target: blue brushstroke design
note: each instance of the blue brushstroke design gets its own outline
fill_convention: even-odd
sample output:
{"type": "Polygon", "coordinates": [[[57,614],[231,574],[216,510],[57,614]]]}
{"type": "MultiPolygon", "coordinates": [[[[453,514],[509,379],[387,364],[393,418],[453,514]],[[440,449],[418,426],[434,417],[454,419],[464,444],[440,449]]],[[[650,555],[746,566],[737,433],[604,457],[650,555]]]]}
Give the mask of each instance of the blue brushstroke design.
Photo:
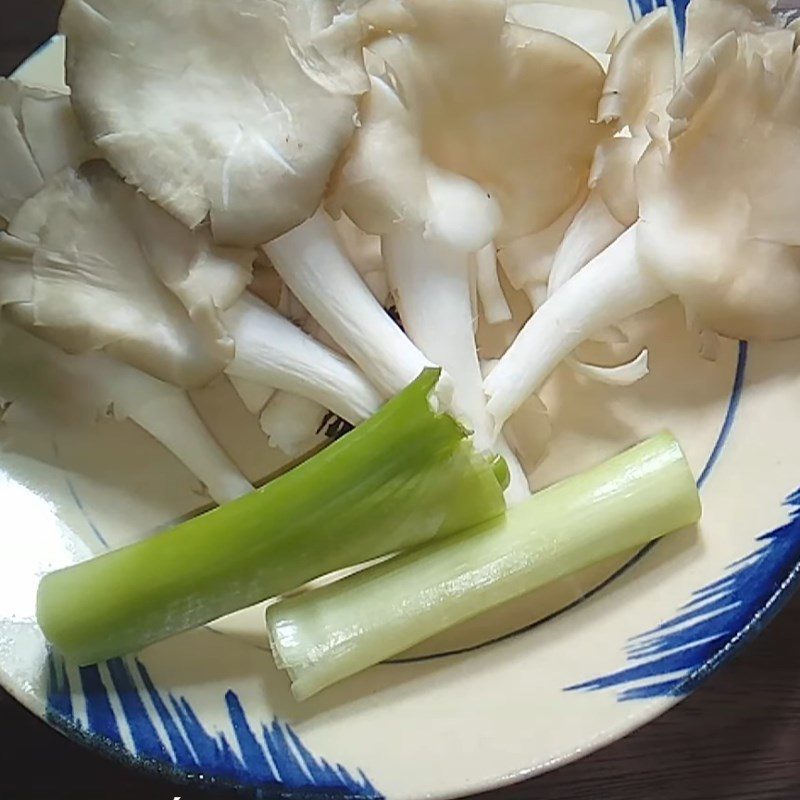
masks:
{"type": "Polygon", "coordinates": [[[47,716],[49,721],[64,732],[125,760],[167,772],[180,779],[201,779],[206,782],[249,789],[256,798],[273,796],[365,800],[378,800],[382,796],[362,771],[355,776],[343,766],[315,757],[288,724],[275,720],[268,724],[252,725],[237,694],[229,690],[225,695],[228,717],[235,739],[235,748],[223,732],[207,730],[186,698],[160,693],[146,668],[139,660],[116,659],[106,662],[111,686],[107,685],[98,666],[80,668],[80,686],[72,687],[63,659],[51,653],[48,658],[47,716]],[[73,691],[82,692],[85,700],[88,725],[84,726],[76,716],[73,691]],[[134,747],[126,750],[121,733],[126,728],[134,747]],[[110,700],[113,695],[122,711],[119,719],[110,700]],[[147,697],[155,710],[155,720],[145,702],[147,697]],[[155,722],[160,721],[163,733],[155,722]]]}
{"type": "Polygon", "coordinates": [[[48,658],[48,684],[49,690],[48,703],[56,714],[65,718],[74,719],[74,714],[69,680],[64,662],[58,662],[52,658],[48,658]]]}
{"type": "Polygon", "coordinates": [[[673,7],[673,12],[677,26],[677,27],[682,48],[685,41],[686,29],[686,16],[688,4],[688,0],[674,0],[673,7]]]}
{"type": "Polygon", "coordinates": [[[102,738],[110,742],[116,747],[122,746],[122,739],[116,717],[110,702],[109,696],[97,665],[93,665],[80,668],[80,681],[87,705],[88,730],[97,734],[102,738]]]}
{"type": "Polygon", "coordinates": [[[149,697],[166,732],[172,750],[175,754],[175,763],[181,764],[188,768],[197,769],[199,765],[174,718],[154,684],[147,670],[138,660],[136,666],[146,692],[149,697]]]}
{"type": "Polygon", "coordinates": [[[626,649],[629,666],[616,672],[568,687],[566,691],[619,689],[618,699],[624,701],[686,695],[692,691],[705,676],[772,618],[795,585],[800,574],[800,488],[784,502],[789,509],[789,519],[786,524],[759,537],[760,546],[751,554],[729,566],[723,577],[694,592],[691,599],[674,618],[630,640],[626,649]]]}
{"type": "Polygon", "coordinates": [[[295,758],[290,750],[287,739],[281,727],[274,723],[269,730],[264,726],[263,733],[264,737],[272,743],[272,750],[276,756],[276,761],[282,782],[290,786],[302,785],[304,773],[301,760],[295,758]]]}
{"type": "Polygon", "coordinates": [[[155,726],[151,720],[132,675],[124,662],[120,659],[115,659],[106,663],[114,688],[118,696],[127,720],[137,720],[137,724],[129,725],[136,752],[145,758],[163,761],[168,758],[167,750],[160,738],[155,726]]]}

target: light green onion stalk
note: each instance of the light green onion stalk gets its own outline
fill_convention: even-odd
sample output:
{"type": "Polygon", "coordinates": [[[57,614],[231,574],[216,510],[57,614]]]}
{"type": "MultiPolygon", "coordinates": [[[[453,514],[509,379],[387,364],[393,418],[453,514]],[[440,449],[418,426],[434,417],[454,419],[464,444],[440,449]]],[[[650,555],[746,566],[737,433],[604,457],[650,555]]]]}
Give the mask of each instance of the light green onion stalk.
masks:
{"type": "Polygon", "coordinates": [[[431,540],[495,518],[504,513],[503,491],[508,475],[502,459],[490,460],[474,451],[465,430],[452,418],[431,408],[440,371],[427,369],[415,382],[354,431],[304,463],[255,492],[144,541],[44,577],[38,592],[38,621],[48,641],[68,659],[85,664],[133,652],[149,644],[298,587],[314,578],[431,540]]]}
{"type": "Polygon", "coordinates": [[[274,655],[279,666],[290,673],[293,694],[300,700],[476,615],[611,556],[643,544],[699,520],[701,509],[695,482],[680,447],[671,435],[663,433],[587,472],[564,481],[511,508],[504,519],[488,523],[392,559],[329,586],[280,602],[268,609],[267,617],[274,655]]]}

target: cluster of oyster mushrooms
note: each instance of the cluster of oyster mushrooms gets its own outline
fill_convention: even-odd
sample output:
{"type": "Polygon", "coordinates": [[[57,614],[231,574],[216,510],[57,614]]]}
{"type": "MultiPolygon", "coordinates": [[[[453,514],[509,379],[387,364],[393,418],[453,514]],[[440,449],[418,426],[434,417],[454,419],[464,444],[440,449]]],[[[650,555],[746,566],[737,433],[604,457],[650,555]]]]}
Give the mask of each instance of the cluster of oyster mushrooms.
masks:
{"type": "Polygon", "coordinates": [[[580,362],[572,353],[584,340],[616,341],[624,318],[677,294],[692,326],[710,336],[785,338],[800,335],[800,233],[796,169],[800,169],[800,57],[792,21],[769,0],[692,0],[682,43],[666,8],[628,28],[612,3],[489,0],[67,0],[60,23],[67,42],[67,94],[39,91],[12,79],[0,82],[0,331],[0,396],[53,420],[70,408],[132,419],[171,449],[221,503],[250,491],[250,485],[198,417],[186,391],[229,379],[273,444],[296,456],[345,423],[357,425],[432,364],[443,368],[440,398],[472,432],[477,447],[503,454],[511,468],[510,502],[523,499],[546,436],[546,415],[535,394],[561,361],[592,379],[623,386],[647,375],[647,353],[613,368],[580,362]],[[524,310],[505,352],[486,352],[482,334],[513,319],[511,305],[524,310]]]}

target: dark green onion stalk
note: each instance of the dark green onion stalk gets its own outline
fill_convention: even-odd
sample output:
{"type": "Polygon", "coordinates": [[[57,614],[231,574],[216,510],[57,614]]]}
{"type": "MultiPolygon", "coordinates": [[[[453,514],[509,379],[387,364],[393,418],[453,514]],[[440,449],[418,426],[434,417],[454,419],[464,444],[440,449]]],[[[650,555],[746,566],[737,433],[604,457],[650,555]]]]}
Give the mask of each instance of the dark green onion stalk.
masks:
{"type": "Polygon", "coordinates": [[[37,619],[47,639],[68,659],[85,664],[137,651],[147,645],[296,588],[320,576],[444,536],[503,515],[503,491],[508,476],[502,459],[490,459],[475,453],[464,429],[451,417],[432,410],[439,371],[429,369],[365,423],[306,462],[253,493],[139,543],[47,575],[39,585],[37,619]]]}

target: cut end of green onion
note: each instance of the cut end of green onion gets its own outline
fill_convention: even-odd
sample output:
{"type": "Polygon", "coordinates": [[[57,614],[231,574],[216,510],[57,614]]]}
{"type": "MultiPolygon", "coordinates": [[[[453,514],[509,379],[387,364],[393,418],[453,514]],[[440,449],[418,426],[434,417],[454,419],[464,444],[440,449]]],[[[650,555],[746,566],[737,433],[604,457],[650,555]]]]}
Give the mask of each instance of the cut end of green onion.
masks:
{"type": "Polygon", "coordinates": [[[548,488],[509,510],[505,517],[395,557],[339,582],[275,604],[268,610],[267,621],[276,662],[290,674],[293,694],[301,700],[479,614],[607,558],[641,546],[668,533],[697,522],[702,511],[694,478],[678,443],[670,434],[661,434],[588,471],[548,488]]]}

